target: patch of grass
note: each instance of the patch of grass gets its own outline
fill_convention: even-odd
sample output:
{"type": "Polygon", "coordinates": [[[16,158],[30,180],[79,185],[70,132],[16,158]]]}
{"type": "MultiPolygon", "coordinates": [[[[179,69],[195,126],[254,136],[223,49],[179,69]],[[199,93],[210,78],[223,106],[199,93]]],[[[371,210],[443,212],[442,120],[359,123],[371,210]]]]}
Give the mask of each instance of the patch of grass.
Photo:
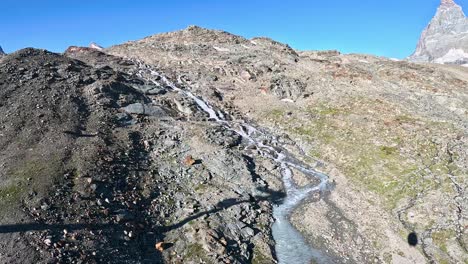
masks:
{"type": "Polygon", "coordinates": [[[340,114],[346,114],[349,112],[344,108],[340,108],[334,107],[321,103],[313,107],[308,108],[308,112],[312,114],[323,116],[332,116],[340,114]]]}
{"type": "Polygon", "coordinates": [[[250,263],[255,264],[267,264],[271,263],[271,259],[264,255],[258,247],[255,247],[253,251],[253,255],[252,262],[250,263]]]}
{"type": "Polygon", "coordinates": [[[191,259],[197,261],[201,260],[200,259],[205,261],[206,255],[207,252],[204,250],[202,245],[197,243],[195,243],[187,246],[186,254],[185,255],[187,259],[191,259]]]}
{"type": "Polygon", "coordinates": [[[198,184],[197,186],[195,186],[194,190],[198,193],[203,193],[208,189],[208,185],[207,184],[203,184],[202,183],[198,184]]]}
{"type": "Polygon", "coordinates": [[[10,206],[20,201],[31,188],[25,183],[29,183],[29,186],[33,186],[34,189],[40,191],[45,191],[47,187],[51,185],[56,177],[63,171],[62,164],[57,156],[51,156],[49,160],[36,159],[32,160],[24,160],[21,165],[14,168],[7,172],[7,180],[0,188],[0,203],[4,209],[6,206],[10,206]]]}
{"type": "Polygon", "coordinates": [[[441,230],[443,231],[434,232],[431,234],[432,240],[433,238],[433,243],[437,245],[443,252],[447,253],[447,241],[455,237],[456,236],[456,232],[453,230],[441,230]]]}
{"type": "Polygon", "coordinates": [[[3,188],[0,188],[0,201],[5,202],[16,201],[21,193],[21,189],[19,185],[13,185],[13,184],[3,188]]]}
{"type": "Polygon", "coordinates": [[[442,122],[434,122],[395,111],[392,105],[372,104],[365,100],[358,99],[351,101],[344,107],[339,107],[323,103],[318,103],[291,117],[287,118],[277,117],[274,122],[287,130],[292,136],[309,142],[314,148],[309,154],[320,159],[333,164],[345,174],[350,181],[359,186],[376,194],[380,197],[385,209],[392,210],[404,199],[412,198],[418,193],[444,187],[450,192],[451,187],[450,182],[444,183],[441,187],[438,181],[434,181],[434,175],[440,179],[444,179],[449,172],[454,175],[464,175],[454,163],[449,163],[443,146],[433,142],[449,133],[456,134],[456,129],[451,124],[442,122]],[[398,121],[389,124],[386,120],[394,120],[398,121]],[[421,170],[421,168],[429,168],[429,170],[421,170]]]}
{"type": "Polygon", "coordinates": [[[25,179],[32,178],[30,179],[40,178],[46,176],[53,176],[61,170],[61,165],[59,159],[53,157],[49,160],[34,160],[24,161],[23,165],[13,170],[8,173],[10,178],[22,180],[20,179],[25,179]]]}
{"type": "Polygon", "coordinates": [[[382,146],[379,148],[380,152],[380,157],[382,157],[384,158],[395,154],[398,150],[396,147],[382,146]]]}
{"type": "Polygon", "coordinates": [[[313,149],[309,151],[309,155],[312,157],[320,159],[321,157],[322,159],[322,155],[317,149],[313,149]]]}
{"type": "Polygon", "coordinates": [[[283,116],[284,115],[284,111],[279,109],[274,109],[270,112],[270,116],[275,117],[273,118],[278,118],[283,116]]]}

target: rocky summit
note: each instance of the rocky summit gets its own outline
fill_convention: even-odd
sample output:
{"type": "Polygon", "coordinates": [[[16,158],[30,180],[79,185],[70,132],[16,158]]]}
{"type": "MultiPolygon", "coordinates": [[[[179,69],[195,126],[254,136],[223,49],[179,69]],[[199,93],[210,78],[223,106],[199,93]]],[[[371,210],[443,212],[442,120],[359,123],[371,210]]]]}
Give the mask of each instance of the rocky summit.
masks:
{"type": "Polygon", "coordinates": [[[441,3],[434,18],[423,32],[420,39],[415,52],[408,59],[415,62],[431,62],[445,64],[449,64],[468,65],[468,20],[462,10],[461,6],[457,5],[453,0],[441,0],[441,3]]]}
{"type": "MultiPolygon", "coordinates": [[[[183,30],[155,35],[106,48],[72,46],[62,54],[28,48],[4,56],[0,61],[0,236],[0,263],[380,263],[466,263],[468,238],[468,68],[456,65],[420,64],[361,54],[342,54],[337,51],[299,51],[265,36],[249,39],[223,31],[191,26],[183,30]]],[[[443,1],[441,8],[454,8],[452,1],[443,1]]]]}
{"type": "Polygon", "coordinates": [[[90,42],[89,48],[95,49],[100,51],[104,50],[102,49],[104,48],[99,45],[93,42],[91,44],[90,42]]]}

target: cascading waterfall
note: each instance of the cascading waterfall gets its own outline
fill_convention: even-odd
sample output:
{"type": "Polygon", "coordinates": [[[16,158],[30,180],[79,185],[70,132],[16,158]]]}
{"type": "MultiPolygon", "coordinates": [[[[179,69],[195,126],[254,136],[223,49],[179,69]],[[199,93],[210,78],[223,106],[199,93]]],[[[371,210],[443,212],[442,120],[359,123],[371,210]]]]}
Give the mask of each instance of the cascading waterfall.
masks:
{"type": "MultiPolygon", "coordinates": [[[[246,141],[248,145],[246,149],[252,146],[256,147],[261,155],[271,159],[278,164],[281,171],[282,179],[286,192],[286,196],[280,205],[274,205],[273,214],[275,220],[272,229],[276,253],[279,263],[290,264],[300,264],[309,263],[313,260],[319,263],[332,263],[331,259],[323,253],[318,250],[311,248],[300,233],[290,223],[289,218],[293,210],[305,199],[315,192],[323,191],[327,188],[328,178],[326,175],[316,171],[299,160],[282,148],[278,142],[274,140],[269,140],[275,144],[269,145],[264,143],[264,138],[273,138],[265,132],[259,130],[243,121],[228,121],[221,111],[217,111],[210,106],[207,102],[188,91],[180,88],[165,77],[149,67],[138,62],[141,70],[139,74],[143,76],[146,72],[162,81],[165,85],[178,92],[192,99],[202,110],[208,114],[210,119],[233,131],[239,135],[246,141]],[[292,178],[293,173],[291,168],[295,168],[311,178],[320,180],[319,184],[312,186],[307,186],[300,188],[295,184],[292,178]]],[[[182,85],[184,84],[183,80],[179,76],[178,83],[182,85]]],[[[162,85],[158,81],[152,80],[156,85],[162,85]]]]}

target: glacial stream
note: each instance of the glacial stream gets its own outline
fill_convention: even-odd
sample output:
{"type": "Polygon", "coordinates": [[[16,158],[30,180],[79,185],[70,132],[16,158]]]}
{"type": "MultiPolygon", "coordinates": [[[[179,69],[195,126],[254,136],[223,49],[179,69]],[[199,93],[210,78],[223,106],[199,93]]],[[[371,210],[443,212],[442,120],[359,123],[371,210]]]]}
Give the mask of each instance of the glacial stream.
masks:
{"type": "MultiPolygon", "coordinates": [[[[273,237],[275,241],[275,247],[276,255],[280,264],[310,264],[312,260],[317,263],[332,263],[331,259],[320,251],[312,248],[308,245],[302,235],[290,223],[289,218],[294,209],[305,199],[310,196],[315,192],[325,191],[328,185],[328,178],[326,175],[316,171],[295,157],[284,148],[271,136],[262,130],[258,129],[244,121],[233,121],[226,119],[222,112],[214,109],[207,102],[188,91],[180,88],[169,80],[164,76],[146,66],[141,66],[142,70],[149,72],[152,76],[159,77],[158,81],[153,81],[156,85],[161,85],[161,81],[167,86],[176,91],[190,98],[204,111],[208,114],[210,119],[233,131],[242,137],[247,143],[246,149],[255,146],[261,155],[274,161],[281,169],[281,173],[286,195],[281,204],[274,206],[273,213],[275,220],[272,229],[273,237]],[[312,186],[298,187],[292,178],[293,174],[291,168],[298,170],[310,178],[319,180],[319,184],[312,186]]],[[[182,87],[184,82],[179,78],[178,82],[182,87]]]]}

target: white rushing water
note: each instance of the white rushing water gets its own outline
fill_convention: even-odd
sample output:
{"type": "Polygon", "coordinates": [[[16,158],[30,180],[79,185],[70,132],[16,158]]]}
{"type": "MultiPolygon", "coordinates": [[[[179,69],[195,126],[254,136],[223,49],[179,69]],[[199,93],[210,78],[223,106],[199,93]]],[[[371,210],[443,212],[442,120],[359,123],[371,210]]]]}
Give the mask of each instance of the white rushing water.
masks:
{"type": "MultiPolygon", "coordinates": [[[[312,259],[317,263],[332,263],[331,259],[321,252],[310,247],[300,233],[290,223],[289,218],[293,210],[303,201],[313,193],[323,191],[327,188],[328,178],[326,175],[316,171],[302,162],[284,149],[280,145],[277,141],[271,139],[272,137],[265,132],[259,130],[243,121],[228,121],[221,111],[217,111],[206,102],[189,91],[178,87],[164,76],[146,66],[142,66],[143,70],[149,71],[152,76],[158,77],[159,81],[153,81],[156,85],[161,85],[160,81],[175,91],[179,92],[192,99],[202,110],[208,114],[210,119],[222,125],[238,134],[247,142],[248,147],[255,146],[261,154],[263,156],[271,159],[278,164],[281,169],[282,180],[286,191],[286,196],[280,205],[274,205],[273,214],[275,221],[272,228],[273,237],[275,241],[275,249],[278,260],[280,264],[303,264],[310,263],[312,259]],[[292,177],[293,175],[291,168],[295,168],[309,177],[321,181],[315,186],[308,186],[300,188],[296,185],[292,177]],[[270,139],[271,144],[265,143],[265,139],[270,139]]],[[[179,76],[178,83],[183,85],[183,81],[179,76]]]]}

